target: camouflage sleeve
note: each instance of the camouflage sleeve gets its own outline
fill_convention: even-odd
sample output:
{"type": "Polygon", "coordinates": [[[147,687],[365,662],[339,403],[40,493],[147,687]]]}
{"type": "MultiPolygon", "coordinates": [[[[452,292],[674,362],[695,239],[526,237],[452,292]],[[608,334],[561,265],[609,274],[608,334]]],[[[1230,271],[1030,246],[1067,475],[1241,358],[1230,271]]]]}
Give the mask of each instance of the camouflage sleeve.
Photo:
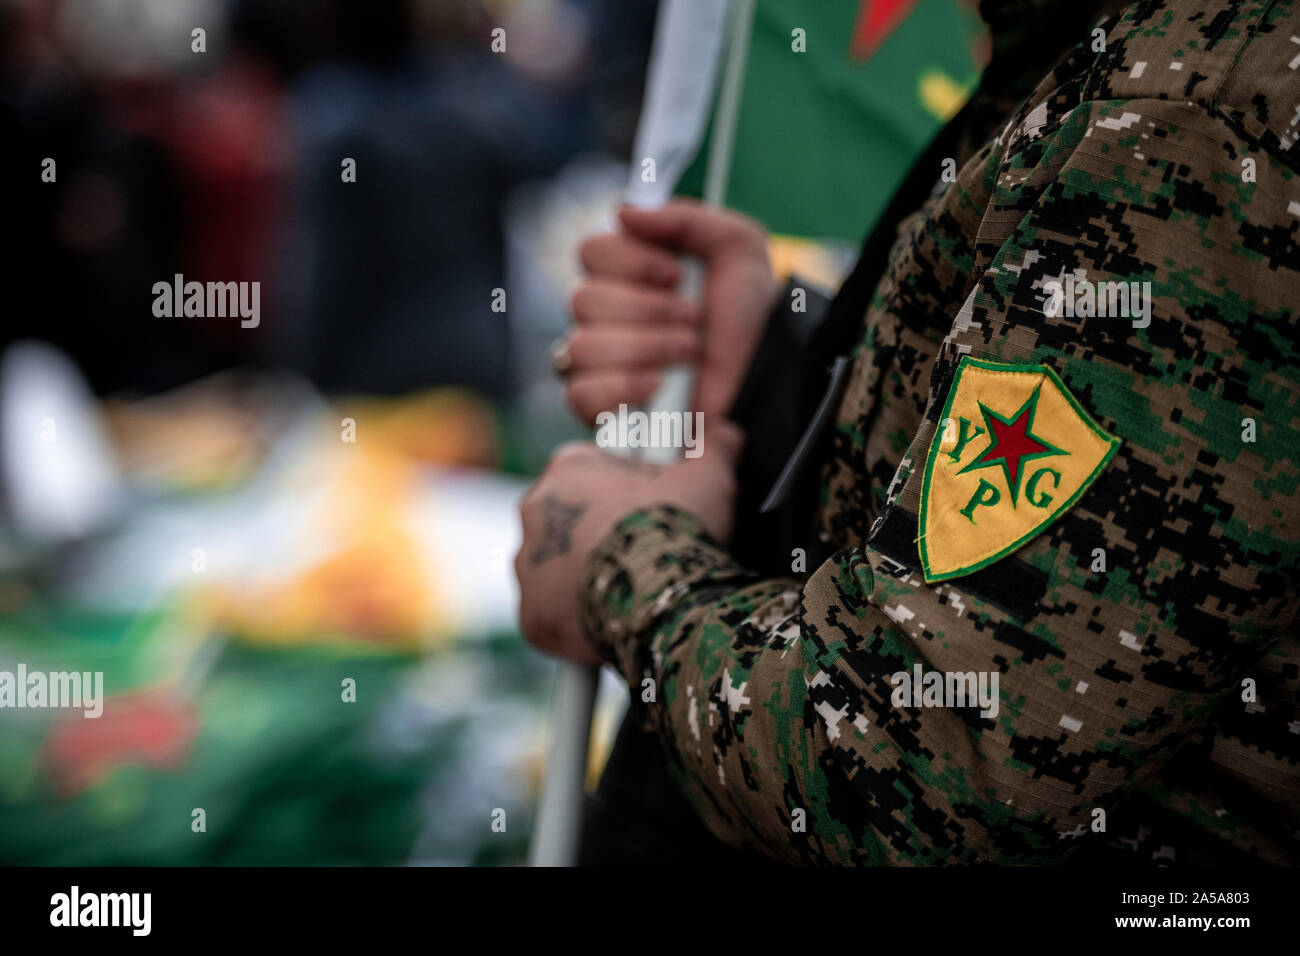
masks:
{"type": "MultiPolygon", "coordinates": [[[[925,411],[867,541],[841,550],[805,579],[761,580],[743,570],[686,515],[661,507],[627,517],[594,554],[584,584],[585,627],[634,687],[654,690],[646,712],[697,811],[718,837],[789,861],[870,864],[1055,861],[1081,842],[1099,812],[1122,812],[1123,800],[1188,744],[1208,750],[1219,713],[1243,707],[1242,685],[1296,620],[1300,389],[1293,357],[1297,268],[1294,216],[1293,172],[1219,119],[1184,103],[1115,101],[1025,113],[987,158],[986,195],[959,199],[982,205],[976,281],[933,362],[925,411]],[[1150,313],[1137,320],[1049,303],[1048,279],[1147,281],[1150,313]],[[991,453],[997,441],[1016,446],[1023,470],[991,453]],[[1262,449],[1243,444],[1242,417],[1257,422],[1262,449]],[[1243,181],[1241,157],[1259,162],[1258,181],[1243,181]],[[1036,388],[1019,395],[1016,374],[1031,372],[1036,388]],[[1056,412],[1040,404],[1058,386],[1056,412]],[[1032,394],[1041,416],[1024,415],[1032,394]],[[974,419],[957,428],[963,407],[974,419]]],[[[1281,812],[1295,817],[1295,733],[1271,786],[1281,812]]],[[[1268,776],[1273,753],[1244,754],[1237,778],[1268,776]]]]}
{"type": "Polygon", "coordinates": [[[795,578],[763,580],[739,567],[728,553],[707,535],[692,515],[663,505],[627,516],[608,536],[591,559],[583,587],[586,632],[623,674],[633,692],[650,701],[648,720],[667,750],[670,766],[711,831],[733,846],[755,846],[779,858],[788,853],[780,824],[783,814],[781,765],[800,766],[799,779],[815,775],[816,764],[802,725],[806,695],[797,635],[802,586],[795,578]]]}

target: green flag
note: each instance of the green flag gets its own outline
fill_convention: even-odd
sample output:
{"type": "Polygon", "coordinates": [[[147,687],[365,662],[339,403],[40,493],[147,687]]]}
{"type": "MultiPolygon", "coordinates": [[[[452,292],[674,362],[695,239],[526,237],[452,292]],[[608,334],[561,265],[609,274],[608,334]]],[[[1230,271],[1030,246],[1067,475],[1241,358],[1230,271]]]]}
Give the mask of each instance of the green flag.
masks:
{"type": "MultiPolygon", "coordinates": [[[[978,78],[983,32],[974,4],[940,0],[756,0],[732,161],[724,204],[757,217],[774,233],[858,242],[865,235],[920,152],[965,99],[978,78]]],[[[708,137],[677,187],[680,194],[701,196],[708,137]]]]}

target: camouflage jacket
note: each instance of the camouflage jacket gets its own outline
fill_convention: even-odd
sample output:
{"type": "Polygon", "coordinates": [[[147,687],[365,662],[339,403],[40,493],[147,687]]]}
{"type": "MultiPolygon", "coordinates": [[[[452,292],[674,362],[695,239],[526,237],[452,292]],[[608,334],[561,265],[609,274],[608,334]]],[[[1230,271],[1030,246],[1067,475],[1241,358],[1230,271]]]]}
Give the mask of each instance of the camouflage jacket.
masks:
{"type": "Polygon", "coordinates": [[[1300,412],[1296,308],[1300,284],[1300,0],[1145,0],[1114,16],[1056,67],[992,140],[959,167],[955,180],[905,223],[865,320],[823,478],[817,530],[834,556],[779,580],[749,574],[688,515],[663,506],[628,516],[593,554],[582,586],[586,632],[649,703],[643,710],[691,804],[719,838],[791,862],[852,864],[1041,863],[1115,854],[1188,862],[1243,855],[1281,863],[1300,859],[1300,715],[1297,711],[1300,412]]]}

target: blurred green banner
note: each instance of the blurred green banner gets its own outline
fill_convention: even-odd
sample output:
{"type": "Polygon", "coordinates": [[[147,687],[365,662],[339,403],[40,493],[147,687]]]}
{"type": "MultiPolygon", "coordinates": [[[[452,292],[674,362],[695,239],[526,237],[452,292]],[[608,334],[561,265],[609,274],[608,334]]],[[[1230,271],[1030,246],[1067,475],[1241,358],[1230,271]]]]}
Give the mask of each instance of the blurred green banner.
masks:
{"type": "MultiPolygon", "coordinates": [[[[913,161],[948,118],[958,110],[978,80],[984,32],[974,5],[953,0],[817,0],[757,0],[729,183],[724,204],[758,218],[774,233],[857,242],[868,232],[913,161]]],[[[701,196],[709,137],[678,187],[679,194],[701,196]]]]}

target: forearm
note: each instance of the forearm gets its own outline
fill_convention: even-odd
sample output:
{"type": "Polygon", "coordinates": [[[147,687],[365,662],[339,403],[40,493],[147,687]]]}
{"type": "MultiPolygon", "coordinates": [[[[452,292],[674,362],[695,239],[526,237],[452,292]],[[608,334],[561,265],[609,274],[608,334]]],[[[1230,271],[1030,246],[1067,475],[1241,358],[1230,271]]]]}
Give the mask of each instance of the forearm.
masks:
{"type": "Polygon", "coordinates": [[[797,645],[790,647],[789,636],[796,633],[800,583],[793,579],[763,579],[739,567],[729,554],[702,534],[693,516],[668,508],[652,508],[628,517],[607,537],[590,561],[583,590],[585,624],[589,637],[606,653],[644,703],[648,730],[660,739],[679,784],[707,825],[726,843],[761,847],[776,856],[786,856],[790,848],[772,834],[787,829],[790,816],[780,789],[785,772],[776,759],[783,749],[762,724],[773,719],[792,727],[803,710],[804,683],[797,645]],[[754,707],[766,707],[763,722],[749,720],[754,707]]]}

